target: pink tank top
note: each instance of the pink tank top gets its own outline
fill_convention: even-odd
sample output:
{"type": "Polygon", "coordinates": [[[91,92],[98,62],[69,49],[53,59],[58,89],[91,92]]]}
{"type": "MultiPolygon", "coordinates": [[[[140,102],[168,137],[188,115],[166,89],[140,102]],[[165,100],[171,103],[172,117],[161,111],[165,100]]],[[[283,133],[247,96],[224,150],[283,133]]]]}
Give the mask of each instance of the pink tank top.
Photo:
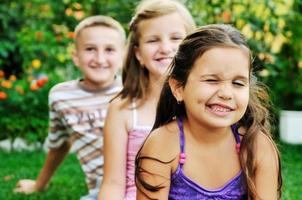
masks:
{"type": "Polygon", "coordinates": [[[126,187],[125,200],[135,200],[136,198],[136,189],[134,177],[135,169],[135,158],[138,151],[151,130],[152,126],[146,126],[138,125],[137,123],[137,119],[138,119],[136,107],[135,102],[132,103],[133,113],[133,123],[132,128],[128,133],[127,157],[126,170],[126,187]]]}

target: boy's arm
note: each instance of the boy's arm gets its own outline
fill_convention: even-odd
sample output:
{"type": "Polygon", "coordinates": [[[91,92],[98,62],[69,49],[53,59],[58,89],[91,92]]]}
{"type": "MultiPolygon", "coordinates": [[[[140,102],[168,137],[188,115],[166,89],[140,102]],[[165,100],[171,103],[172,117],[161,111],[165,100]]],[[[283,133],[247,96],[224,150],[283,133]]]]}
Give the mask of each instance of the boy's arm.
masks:
{"type": "Polygon", "coordinates": [[[61,163],[68,152],[69,152],[70,146],[68,142],[64,142],[59,148],[54,149],[50,149],[47,155],[47,157],[43,166],[36,180],[32,180],[28,179],[19,180],[14,191],[15,192],[25,193],[27,194],[35,192],[42,191],[46,187],[48,183],[55,171],[61,163]]]}
{"type": "Polygon", "coordinates": [[[128,137],[126,125],[126,116],[125,111],[120,109],[120,101],[117,99],[111,103],[109,107],[108,112],[105,123],[104,130],[104,176],[102,184],[100,190],[98,200],[108,200],[106,199],[115,200],[120,200],[124,199],[126,183],[126,167],[127,145],[128,137]]]}

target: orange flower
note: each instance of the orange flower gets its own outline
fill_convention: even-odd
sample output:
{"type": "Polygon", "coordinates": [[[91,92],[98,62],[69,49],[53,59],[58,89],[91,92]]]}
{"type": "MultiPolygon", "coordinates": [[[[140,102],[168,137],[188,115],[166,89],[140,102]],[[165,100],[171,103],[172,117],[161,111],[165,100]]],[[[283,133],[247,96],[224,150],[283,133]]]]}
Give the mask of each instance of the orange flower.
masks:
{"type": "Polygon", "coordinates": [[[44,83],[45,82],[41,79],[39,79],[39,81],[38,79],[36,83],[38,87],[43,87],[44,83]]]}
{"type": "Polygon", "coordinates": [[[224,23],[230,23],[231,21],[231,13],[228,11],[224,11],[222,14],[222,18],[224,23]]]}
{"type": "Polygon", "coordinates": [[[4,71],[0,70],[0,78],[3,78],[5,74],[4,71]]]}
{"type": "Polygon", "coordinates": [[[67,38],[73,39],[75,36],[74,32],[68,32],[67,34],[67,38]]]}
{"type": "Polygon", "coordinates": [[[44,83],[44,84],[48,82],[48,77],[46,76],[44,76],[40,78],[44,83]]]}
{"type": "Polygon", "coordinates": [[[71,8],[67,8],[65,11],[65,13],[67,16],[71,16],[73,14],[73,10],[71,8]]]}
{"type": "Polygon", "coordinates": [[[39,86],[38,86],[36,81],[32,81],[32,82],[30,86],[30,90],[35,91],[39,89],[39,86]]]}
{"type": "Polygon", "coordinates": [[[15,75],[10,75],[9,80],[12,81],[16,81],[17,79],[15,75]]]}
{"type": "Polygon", "coordinates": [[[8,88],[8,89],[12,87],[12,83],[10,81],[4,80],[3,82],[2,80],[2,84],[1,82],[2,87],[7,88],[8,88]]]}
{"type": "Polygon", "coordinates": [[[0,92],[0,100],[3,100],[7,98],[7,94],[5,92],[1,91],[0,92]]]}
{"type": "Polygon", "coordinates": [[[45,76],[41,77],[40,79],[38,79],[36,83],[38,87],[43,87],[45,84],[46,82],[47,84],[48,80],[47,76],[45,76]]]}
{"type": "Polygon", "coordinates": [[[74,17],[78,20],[81,20],[84,16],[84,12],[82,11],[77,11],[74,13],[74,17]]]}

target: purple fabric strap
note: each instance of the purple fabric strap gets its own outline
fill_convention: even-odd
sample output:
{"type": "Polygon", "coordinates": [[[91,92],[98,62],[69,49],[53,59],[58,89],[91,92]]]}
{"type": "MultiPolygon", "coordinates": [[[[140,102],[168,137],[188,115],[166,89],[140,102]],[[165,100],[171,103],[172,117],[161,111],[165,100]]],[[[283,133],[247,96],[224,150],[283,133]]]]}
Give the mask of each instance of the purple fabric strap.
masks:
{"type": "Polygon", "coordinates": [[[177,121],[180,132],[179,136],[180,138],[180,147],[181,153],[185,153],[184,146],[185,141],[184,134],[182,119],[178,118],[177,121]]]}
{"type": "MultiPolygon", "coordinates": [[[[177,122],[179,129],[180,135],[179,133],[180,141],[180,163],[181,169],[185,161],[185,140],[184,133],[183,122],[181,118],[177,118],[177,122]]],[[[231,129],[233,134],[235,138],[236,144],[236,149],[239,154],[240,146],[240,136],[238,132],[238,130],[236,124],[232,124],[234,125],[231,125],[231,129]]]]}
{"type": "Polygon", "coordinates": [[[240,136],[238,132],[238,130],[236,124],[232,124],[234,125],[231,125],[231,128],[235,138],[236,142],[236,144],[240,144],[240,136]]]}

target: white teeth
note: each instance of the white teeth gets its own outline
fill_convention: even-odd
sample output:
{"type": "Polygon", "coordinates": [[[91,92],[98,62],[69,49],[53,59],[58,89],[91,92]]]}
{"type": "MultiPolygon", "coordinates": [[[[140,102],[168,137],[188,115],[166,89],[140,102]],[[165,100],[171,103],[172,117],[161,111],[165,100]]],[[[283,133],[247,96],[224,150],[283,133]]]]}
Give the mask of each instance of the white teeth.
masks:
{"type": "Polygon", "coordinates": [[[92,66],[93,69],[105,69],[110,67],[104,66],[92,66]]]}
{"type": "Polygon", "coordinates": [[[211,106],[211,109],[215,112],[230,112],[230,109],[228,108],[223,107],[219,106],[211,106]]]}
{"type": "Polygon", "coordinates": [[[169,61],[172,59],[170,58],[162,58],[157,60],[161,61],[165,61],[163,62],[169,61]]]}

